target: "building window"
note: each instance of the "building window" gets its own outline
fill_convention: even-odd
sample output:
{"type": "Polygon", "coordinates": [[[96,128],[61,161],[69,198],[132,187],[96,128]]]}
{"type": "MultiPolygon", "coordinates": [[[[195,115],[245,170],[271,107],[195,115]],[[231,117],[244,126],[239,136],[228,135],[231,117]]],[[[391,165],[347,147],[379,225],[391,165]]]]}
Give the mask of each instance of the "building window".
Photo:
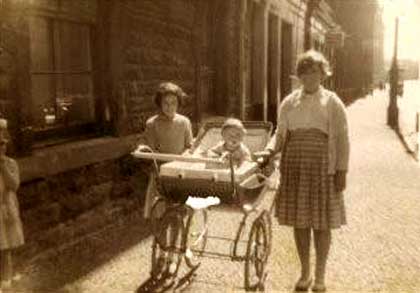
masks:
{"type": "Polygon", "coordinates": [[[31,102],[33,127],[36,140],[42,140],[76,136],[91,131],[95,123],[95,103],[91,49],[92,33],[92,23],[85,23],[62,17],[56,17],[52,15],[35,14],[30,17],[31,88],[32,98],[31,102]]]}

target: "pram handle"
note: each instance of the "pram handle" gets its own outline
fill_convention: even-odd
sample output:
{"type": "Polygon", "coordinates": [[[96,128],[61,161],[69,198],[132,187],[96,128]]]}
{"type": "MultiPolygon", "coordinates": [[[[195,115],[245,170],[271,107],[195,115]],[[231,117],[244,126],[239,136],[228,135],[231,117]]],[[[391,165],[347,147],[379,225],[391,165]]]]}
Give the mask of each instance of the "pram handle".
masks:
{"type": "Polygon", "coordinates": [[[224,162],[223,160],[215,158],[210,158],[196,157],[179,155],[163,153],[153,153],[147,152],[135,151],[131,153],[135,158],[164,161],[181,161],[185,162],[202,163],[210,163],[223,164],[224,162]]]}

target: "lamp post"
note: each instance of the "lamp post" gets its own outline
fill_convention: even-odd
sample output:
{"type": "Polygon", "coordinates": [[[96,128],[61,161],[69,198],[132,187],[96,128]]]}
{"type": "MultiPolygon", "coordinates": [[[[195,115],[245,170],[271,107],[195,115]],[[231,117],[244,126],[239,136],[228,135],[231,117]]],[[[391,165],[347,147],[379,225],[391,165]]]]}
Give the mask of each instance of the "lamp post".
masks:
{"type": "Polygon", "coordinates": [[[397,103],[398,85],[399,77],[398,58],[397,60],[398,52],[398,40],[399,18],[396,16],[395,23],[394,51],[393,57],[389,74],[390,85],[389,100],[387,120],[387,124],[393,129],[398,129],[399,112],[397,103]]]}

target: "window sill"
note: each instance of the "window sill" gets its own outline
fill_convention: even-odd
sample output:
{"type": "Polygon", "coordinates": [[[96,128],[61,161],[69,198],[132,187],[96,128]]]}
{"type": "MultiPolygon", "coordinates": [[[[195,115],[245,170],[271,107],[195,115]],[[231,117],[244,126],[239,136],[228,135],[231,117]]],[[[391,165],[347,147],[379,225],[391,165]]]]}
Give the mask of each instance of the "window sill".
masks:
{"type": "Polygon", "coordinates": [[[107,137],[97,138],[74,142],[64,143],[66,144],[52,146],[34,150],[30,156],[16,159],[20,169],[21,181],[24,182],[40,178],[43,178],[88,165],[108,160],[116,159],[130,152],[133,146],[141,136],[137,134],[123,137],[107,137]]]}

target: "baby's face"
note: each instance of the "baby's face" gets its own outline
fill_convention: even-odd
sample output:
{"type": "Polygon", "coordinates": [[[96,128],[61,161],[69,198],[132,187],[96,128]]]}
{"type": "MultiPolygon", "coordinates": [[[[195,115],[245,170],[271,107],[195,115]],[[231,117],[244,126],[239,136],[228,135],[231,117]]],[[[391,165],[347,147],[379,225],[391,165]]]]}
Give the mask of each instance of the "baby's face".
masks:
{"type": "Polygon", "coordinates": [[[239,129],[231,127],[229,127],[222,132],[222,136],[225,143],[226,148],[231,151],[235,150],[240,144],[243,140],[243,132],[239,129]]]}

